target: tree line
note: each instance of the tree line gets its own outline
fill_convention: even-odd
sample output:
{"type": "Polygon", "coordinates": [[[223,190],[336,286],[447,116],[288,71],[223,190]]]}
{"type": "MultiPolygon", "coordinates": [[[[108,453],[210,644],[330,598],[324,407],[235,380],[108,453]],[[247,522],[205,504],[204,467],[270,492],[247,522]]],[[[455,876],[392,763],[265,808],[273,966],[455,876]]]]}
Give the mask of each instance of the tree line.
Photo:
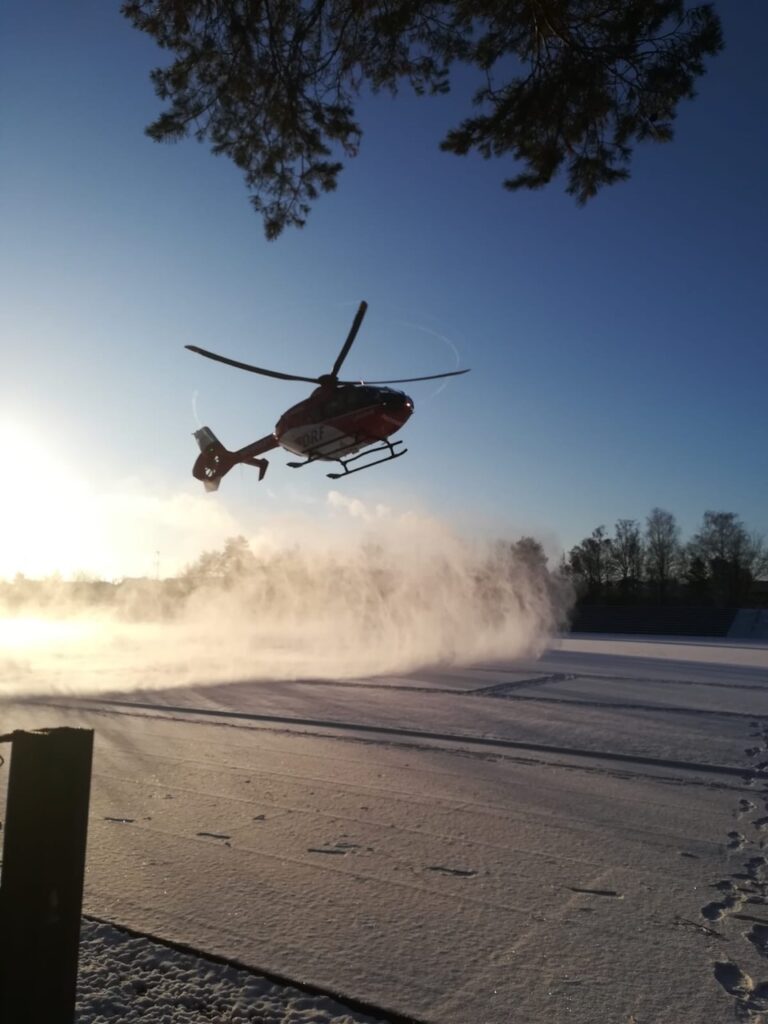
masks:
{"type": "Polygon", "coordinates": [[[584,603],[681,603],[730,607],[748,602],[756,581],[768,575],[768,549],[762,537],[749,531],[736,512],[705,511],[699,530],[685,541],[675,517],[670,511],[655,507],[642,522],[634,519],[618,519],[611,536],[601,524],[564,556],[560,570],[573,582],[580,601],[584,603]]]}
{"type": "MultiPolygon", "coordinates": [[[[611,535],[602,524],[564,555],[559,566],[551,567],[540,541],[528,536],[482,546],[459,560],[465,591],[493,616],[494,608],[532,601],[553,609],[555,616],[565,615],[575,596],[580,603],[665,604],[735,607],[754,603],[754,582],[768,577],[768,549],[762,537],[749,531],[735,512],[705,511],[699,530],[686,541],[672,512],[655,507],[644,520],[618,519],[611,535]]],[[[297,595],[328,604],[341,589],[363,593],[374,602],[390,600],[408,576],[408,588],[414,585],[400,560],[372,540],[348,551],[312,557],[298,547],[256,555],[245,537],[229,537],[221,548],[205,551],[171,579],[130,579],[108,582],[83,573],[66,583],[58,573],[36,581],[19,574],[12,580],[0,581],[0,607],[12,610],[32,606],[50,610],[95,605],[116,606],[129,617],[172,617],[199,594],[235,590],[256,606],[293,605],[297,595]]],[[[424,575],[424,600],[428,600],[459,571],[455,553],[445,551],[443,559],[436,554],[424,575]]]]}

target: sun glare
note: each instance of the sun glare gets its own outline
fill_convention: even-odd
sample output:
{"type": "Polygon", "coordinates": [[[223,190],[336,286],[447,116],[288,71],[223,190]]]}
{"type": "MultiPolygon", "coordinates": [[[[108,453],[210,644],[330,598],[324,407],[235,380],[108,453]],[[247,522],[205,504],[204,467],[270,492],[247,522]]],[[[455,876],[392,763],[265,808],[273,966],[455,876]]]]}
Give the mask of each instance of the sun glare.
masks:
{"type": "Polygon", "coordinates": [[[78,645],[98,632],[101,626],[94,620],[73,620],[44,618],[33,616],[16,616],[9,618],[0,618],[0,650],[8,654],[32,649],[36,652],[46,648],[57,648],[78,645]]]}
{"type": "Polygon", "coordinates": [[[96,568],[101,530],[94,511],[91,489],[56,452],[55,444],[36,436],[19,423],[2,421],[0,428],[4,443],[3,473],[6,485],[4,502],[0,514],[5,543],[0,550],[0,578],[11,578],[18,573],[37,578],[58,572],[66,576],[78,571],[89,571],[96,568]]]}

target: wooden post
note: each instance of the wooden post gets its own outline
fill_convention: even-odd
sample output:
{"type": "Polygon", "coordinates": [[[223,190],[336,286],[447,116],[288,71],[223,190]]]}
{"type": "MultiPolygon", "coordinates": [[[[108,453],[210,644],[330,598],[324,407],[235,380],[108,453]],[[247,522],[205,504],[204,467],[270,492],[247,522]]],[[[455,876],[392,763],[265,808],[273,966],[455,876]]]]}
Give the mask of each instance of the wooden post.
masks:
{"type": "Polygon", "coordinates": [[[0,1022],[10,1024],[73,1024],[74,1018],[93,741],[93,730],[59,728],[34,732],[16,731],[11,736],[12,742],[0,886],[0,1022]]]}

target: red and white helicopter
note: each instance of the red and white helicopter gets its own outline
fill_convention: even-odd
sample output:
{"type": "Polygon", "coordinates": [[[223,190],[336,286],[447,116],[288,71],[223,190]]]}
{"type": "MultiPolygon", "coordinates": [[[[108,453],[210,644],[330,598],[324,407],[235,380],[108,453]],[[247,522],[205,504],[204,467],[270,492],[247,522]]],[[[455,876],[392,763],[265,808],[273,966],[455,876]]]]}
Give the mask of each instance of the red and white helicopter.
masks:
{"type": "Polygon", "coordinates": [[[319,385],[308,398],[287,410],[278,421],[272,433],[236,451],[227,451],[207,426],[193,433],[201,451],[193,467],[193,477],[202,481],[208,491],[217,490],[222,477],[237,463],[258,467],[260,481],[264,476],[269,463],[261,455],[279,446],[304,459],[300,462],[288,462],[289,467],[297,468],[316,461],[335,461],[341,466],[341,471],[326,474],[333,480],[404,455],[407,449],[395,450],[403,441],[390,442],[389,437],[402,427],[412,414],[414,406],[410,396],[385,385],[436,379],[464,374],[469,370],[459,370],[420,377],[385,381],[360,382],[339,380],[338,375],[354,341],[366,312],[368,303],[362,301],[348,335],[330,372],[317,377],[302,376],[265,369],[233,360],[192,345],[184,346],[189,350],[216,361],[265,376],[292,381],[305,381],[319,385]],[[349,465],[361,457],[387,451],[384,457],[351,469],[349,465]]]}

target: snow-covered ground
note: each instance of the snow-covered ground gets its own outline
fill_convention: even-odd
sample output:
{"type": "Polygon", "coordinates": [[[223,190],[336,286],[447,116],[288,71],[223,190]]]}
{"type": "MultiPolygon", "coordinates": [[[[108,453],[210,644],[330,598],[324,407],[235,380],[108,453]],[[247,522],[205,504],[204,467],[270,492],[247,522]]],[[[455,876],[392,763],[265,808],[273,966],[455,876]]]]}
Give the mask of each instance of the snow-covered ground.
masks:
{"type": "Polygon", "coordinates": [[[252,973],[189,954],[101,922],[85,920],[81,934],[77,1014],[78,1024],[102,1024],[109,1021],[125,1024],[287,1024],[378,1024],[373,1017],[350,1011],[329,998],[271,982],[252,973]]]}
{"type": "MultiPolygon", "coordinates": [[[[557,641],[539,661],[433,670],[364,680],[263,681],[4,706],[3,728],[82,723],[97,729],[84,909],[100,919],[379,1008],[433,1024],[551,1024],[668,1024],[761,1020],[768,984],[768,857],[768,645],[574,636],[557,641]]],[[[329,1021],[306,1003],[264,1020],[329,1021]]],[[[83,1021],[176,1019],[165,1017],[83,1016],[83,1021]]],[[[130,987],[132,956],[126,956],[121,976],[130,987]]]]}

